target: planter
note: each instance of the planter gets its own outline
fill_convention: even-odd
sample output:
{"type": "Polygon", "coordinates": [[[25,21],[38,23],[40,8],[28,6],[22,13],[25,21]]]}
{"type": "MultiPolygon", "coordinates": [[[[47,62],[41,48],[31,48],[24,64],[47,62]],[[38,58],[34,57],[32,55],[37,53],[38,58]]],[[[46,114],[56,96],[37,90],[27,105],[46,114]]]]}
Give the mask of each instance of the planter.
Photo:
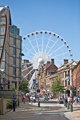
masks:
{"type": "Polygon", "coordinates": [[[5,114],[7,110],[6,109],[6,99],[0,99],[0,115],[4,115],[5,114]]]}

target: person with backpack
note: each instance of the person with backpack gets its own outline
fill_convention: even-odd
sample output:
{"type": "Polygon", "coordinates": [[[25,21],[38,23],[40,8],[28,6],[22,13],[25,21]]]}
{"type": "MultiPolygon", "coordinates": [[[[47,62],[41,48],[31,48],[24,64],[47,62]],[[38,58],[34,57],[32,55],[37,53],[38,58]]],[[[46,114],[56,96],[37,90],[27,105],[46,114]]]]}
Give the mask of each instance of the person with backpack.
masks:
{"type": "Polygon", "coordinates": [[[75,100],[76,105],[78,102],[78,97],[76,95],[75,100]]]}

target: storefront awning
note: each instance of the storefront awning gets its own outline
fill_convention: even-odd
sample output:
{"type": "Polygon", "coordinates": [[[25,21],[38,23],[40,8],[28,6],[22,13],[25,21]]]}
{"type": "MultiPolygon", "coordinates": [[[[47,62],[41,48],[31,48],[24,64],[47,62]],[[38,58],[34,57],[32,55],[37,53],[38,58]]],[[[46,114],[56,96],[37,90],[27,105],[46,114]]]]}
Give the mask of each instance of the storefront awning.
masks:
{"type": "Polygon", "coordinates": [[[3,82],[1,83],[0,84],[1,85],[10,85],[7,83],[3,82]]]}

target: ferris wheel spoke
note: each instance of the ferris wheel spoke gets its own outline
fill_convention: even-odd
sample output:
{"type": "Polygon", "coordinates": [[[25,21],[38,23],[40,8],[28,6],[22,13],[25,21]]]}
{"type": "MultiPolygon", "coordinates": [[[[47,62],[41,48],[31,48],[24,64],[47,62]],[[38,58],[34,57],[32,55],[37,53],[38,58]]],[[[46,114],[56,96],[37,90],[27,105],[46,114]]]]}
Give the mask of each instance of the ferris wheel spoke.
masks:
{"type": "Polygon", "coordinates": [[[31,66],[26,68],[22,70],[22,72],[32,67],[33,67],[33,65],[31,66]]]}
{"type": "Polygon", "coordinates": [[[22,65],[28,65],[33,63],[22,63],[22,65]]]}
{"type": "Polygon", "coordinates": [[[53,47],[54,47],[57,42],[58,42],[59,38],[55,41],[55,42],[50,49],[47,54],[49,54],[49,53],[53,47]]]}
{"type": "Polygon", "coordinates": [[[26,53],[23,53],[27,56],[31,57],[32,58],[34,56],[30,56],[29,53],[29,51],[26,55],[26,53]]]}
{"type": "Polygon", "coordinates": [[[34,47],[28,37],[27,38],[28,40],[35,52],[36,53],[37,53],[34,47]]]}
{"type": "Polygon", "coordinates": [[[48,45],[51,39],[51,35],[52,36],[51,34],[47,44],[45,51],[46,52],[48,45]]]}
{"type": "Polygon", "coordinates": [[[35,54],[31,51],[24,45],[22,46],[25,46],[25,47],[28,51],[34,55],[35,54]]]}
{"type": "Polygon", "coordinates": [[[38,52],[40,52],[38,43],[37,38],[35,33],[36,45],[37,43],[38,52]]]}
{"type": "Polygon", "coordinates": [[[50,56],[60,49],[64,46],[66,45],[63,45],[57,49],[52,53],[48,56],[50,56]]]}
{"type": "Polygon", "coordinates": [[[33,69],[29,71],[29,73],[24,76],[24,78],[28,76],[27,75],[31,73],[34,69],[33,69]]]}
{"type": "Polygon", "coordinates": [[[65,52],[67,53],[60,54],[52,57],[54,58],[58,56],[60,56],[68,53],[70,52],[65,52]]]}
{"type": "Polygon", "coordinates": [[[44,33],[43,31],[42,42],[42,53],[43,51],[43,47],[44,37],[44,33]]]}

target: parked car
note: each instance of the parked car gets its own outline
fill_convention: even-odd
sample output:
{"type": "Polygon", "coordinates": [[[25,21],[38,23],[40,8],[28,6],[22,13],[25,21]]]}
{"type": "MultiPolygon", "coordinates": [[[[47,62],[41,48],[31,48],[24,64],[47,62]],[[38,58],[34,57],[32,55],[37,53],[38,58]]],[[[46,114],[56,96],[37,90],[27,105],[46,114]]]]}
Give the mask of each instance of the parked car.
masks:
{"type": "Polygon", "coordinates": [[[64,98],[60,98],[59,100],[59,104],[63,104],[64,102],[64,98]]]}

